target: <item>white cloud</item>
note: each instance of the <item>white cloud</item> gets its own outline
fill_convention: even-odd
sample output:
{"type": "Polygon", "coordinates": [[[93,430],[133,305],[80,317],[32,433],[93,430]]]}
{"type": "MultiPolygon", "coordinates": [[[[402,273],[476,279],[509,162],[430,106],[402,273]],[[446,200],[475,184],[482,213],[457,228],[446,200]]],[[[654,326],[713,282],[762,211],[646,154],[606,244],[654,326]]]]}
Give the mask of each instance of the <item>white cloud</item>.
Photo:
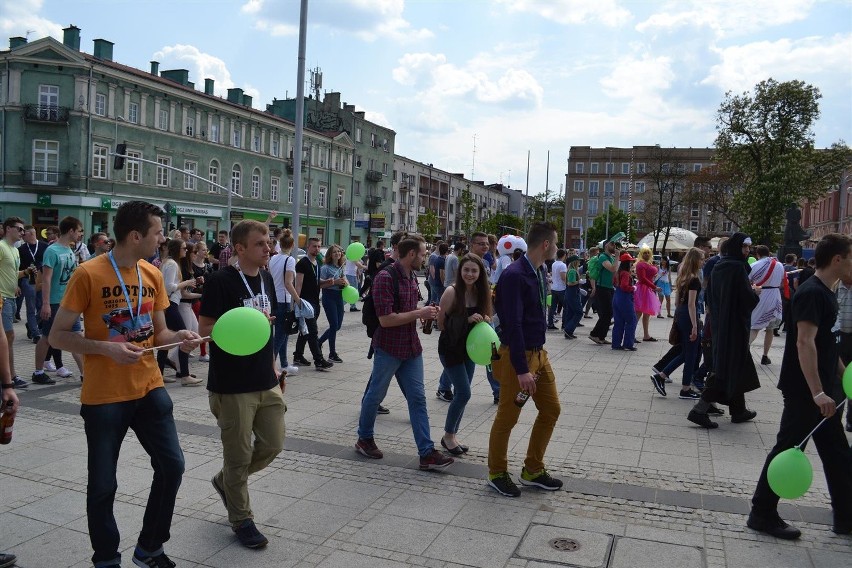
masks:
{"type": "Polygon", "coordinates": [[[737,36],[806,19],[810,12],[815,0],[692,0],[688,2],[681,0],[671,0],[659,8],[657,12],[636,26],[638,32],[671,32],[684,27],[706,27],[712,30],[717,37],[737,36]]]}
{"type": "Polygon", "coordinates": [[[528,12],[536,14],[545,19],[566,25],[598,22],[610,27],[616,27],[629,21],[631,15],[628,10],[620,6],[618,0],[496,0],[497,4],[504,4],[510,12],[528,12]]]}
{"type": "MultiPolygon", "coordinates": [[[[29,41],[47,36],[51,36],[61,41],[63,36],[62,26],[38,15],[43,5],[43,0],[18,0],[14,2],[10,0],[4,2],[0,12],[0,31],[6,39],[18,36],[26,38],[29,32],[29,41]]],[[[8,43],[0,49],[7,49],[8,43]]]]}
{"type": "Polygon", "coordinates": [[[605,94],[615,98],[626,98],[633,99],[637,104],[644,105],[648,103],[649,98],[658,98],[658,93],[669,88],[675,76],[672,66],[672,59],[666,56],[652,57],[646,54],[639,59],[631,57],[622,60],[617,63],[610,74],[604,77],[599,81],[605,94]]]}
{"type": "MultiPolygon", "coordinates": [[[[433,33],[426,28],[417,28],[404,18],[404,0],[338,0],[334,2],[327,1],[310,4],[308,12],[308,25],[327,27],[334,32],[350,33],[363,40],[370,42],[383,38],[387,38],[400,42],[416,41],[432,37],[433,33]]],[[[300,11],[297,2],[274,2],[266,0],[247,0],[241,8],[242,12],[255,19],[255,26],[274,35],[297,35],[300,11]]]]}
{"type": "Polygon", "coordinates": [[[795,40],[787,39],[756,42],[738,46],[714,49],[721,61],[710,69],[702,84],[714,85],[725,91],[730,90],[740,92],[751,88],[756,83],[769,77],[784,80],[795,78],[813,81],[813,77],[824,76],[848,83],[852,66],[849,58],[852,51],[852,34],[839,34],[829,38],[821,37],[812,37],[795,40]]]}

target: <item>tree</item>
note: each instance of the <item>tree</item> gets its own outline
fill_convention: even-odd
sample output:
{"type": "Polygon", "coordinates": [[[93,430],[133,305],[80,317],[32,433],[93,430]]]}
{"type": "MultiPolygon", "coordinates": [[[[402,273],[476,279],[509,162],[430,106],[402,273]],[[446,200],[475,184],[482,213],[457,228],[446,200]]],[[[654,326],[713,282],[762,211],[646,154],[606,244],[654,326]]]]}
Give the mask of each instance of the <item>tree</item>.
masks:
{"type": "Polygon", "coordinates": [[[527,203],[528,218],[527,219],[527,229],[536,221],[545,221],[553,223],[557,230],[560,240],[564,234],[563,230],[564,220],[564,208],[565,200],[562,196],[555,199],[551,196],[556,192],[551,192],[547,191],[530,197],[527,203]]]}
{"type": "Polygon", "coordinates": [[[426,213],[420,214],[417,218],[417,226],[418,230],[427,240],[431,240],[437,235],[439,227],[439,220],[435,211],[431,209],[427,209],[426,213]]]}
{"type": "Polygon", "coordinates": [[[491,234],[499,236],[506,234],[521,234],[523,231],[523,220],[518,217],[503,212],[499,212],[485,220],[479,225],[479,230],[491,234]]]}
{"type": "Polygon", "coordinates": [[[669,229],[672,225],[676,213],[682,211],[684,187],[689,183],[690,171],[687,163],[682,159],[674,149],[657,147],[653,152],[647,164],[644,176],[650,181],[650,189],[652,197],[643,214],[643,218],[652,230],[655,244],[663,233],[663,245],[660,250],[664,252],[669,238],[669,229]]]}
{"type": "Polygon", "coordinates": [[[469,189],[470,183],[461,191],[461,198],[458,203],[459,225],[464,235],[469,238],[474,228],[474,224],[476,213],[476,203],[469,189]]]}
{"type": "Polygon", "coordinates": [[[606,212],[598,215],[594,220],[593,224],[586,233],[587,247],[596,246],[598,242],[609,238],[619,232],[623,232],[627,235],[628,225],[627,214],[610,204],[609,211],[609,230],[607,233],[607,217],[606,212]]]}
{"type": "Polygon", "coordinates": [[[727,93],[717,112],[717,159],[734,179],[731,206],[741,214],[741,227],[757,242],[775,249],[786,209],[805,200],[817,199],[831,186],[837,184],[841,173],[852,158],[849,148],[842,142],[835,143],[827,150],[814,149],[813,123],[820,117],[818,100],[822,97],[818,89],[801,81],[778,82],[770,78],[757,84],[752,93],[737,95],[727,93]]]}
{"type": "Polygon", "coordinates": [[[684,201],[696,205],[713,213],[720,215],[737,227],[741,225],[741,217],[733,203],[735,180],[731,173],[725,169],[723,165],[717,164],[711,167],[705,168],[691,176],[691,182],[688,186],[683,196],[684,201]]]}

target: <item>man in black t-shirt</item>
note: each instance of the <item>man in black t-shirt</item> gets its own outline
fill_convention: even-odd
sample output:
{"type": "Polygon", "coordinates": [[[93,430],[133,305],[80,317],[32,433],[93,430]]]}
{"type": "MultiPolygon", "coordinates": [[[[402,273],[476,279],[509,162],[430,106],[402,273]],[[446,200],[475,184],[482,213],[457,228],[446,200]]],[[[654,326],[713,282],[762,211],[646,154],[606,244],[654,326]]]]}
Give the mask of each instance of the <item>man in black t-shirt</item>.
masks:
{"type": "Polygon", "coordinates": [[[219,258],[222,251],[229,246],[228,237],[228,230],[219,230],[217,237],[217,241],[209,247],[208,256],[214,270],[219,270],[219,258]]]}
{"type": "Polygon", "coordinates": [[[852,534],[852,457],[836,405],[845,398],[841,383],[844,365],[840,359],[837,341],[832,329],[837,319],[838,307],[832,288],[839,278],[852,279],[852,237],[835,233],[824,236],[815,249],[816,273],[799,287],[791,301],[791,327],[788,332],[778,386],[785,399],[777,441],[767,458],[752,499],[752,509],[747,523],[750,528],[779,538],[791,540],[799,538],[801,532],[783,521],[777,513],[779,498],[770,488],[767,478],[768,466],[776,455],[801,443],[823,418],[828,418],[812,435],[822,462],[834,516],[833,531],[838,534],[852,534]]]}
{"type": "MultiPolygon", "coordinates": [[[[283,449],[285,429],[284,420],[283,380],[279,383],[279,372],[276,368],[272,334],[259,352],[244,356],[231,355],[214,343],[210,343],[210,362],[208,384],[210,408],[220,427],[223,450],[223,468],[210,480],[228,511],[228,519],[240,542],[248,548],[261,548],[269,542],[254,525],[247,484],[248,476],[266,467],[283,449]]],[[[224,266],[207,278],[202,296],[199,319],[199,331],[206,336],[210,334],[216,321],[229,310],[243,306],[256,308],[269,317],[277,303],[274,282],[270,274],[261,268],[269,261],[268,228],[262,223],[248,219],[237,224],[232,231],[233,246],[238,262],[233,266],[224,266]]]]}
{"type": "Polygon", "coordinates": [[[321,280],[319,276],[320,269],[317,258],[320,248],[321,240],[315,237],[310,237],[307,244],[306,255],[296,263],[296,269],[295,288],[298,296],[293,299],[295,306],[302,300],[309,302],[313,308],[314,318],[305,318],[308,333],[304,335],[300,333],[297,339],[293,356],[294,364],[308,366],[312,363],[304,358],[305,345],[308,345],[314,358],[313,364],[317,370],[325,370],[333,367],[333,363],[324,359],[318,339],[318,333],[317,320],[320,314],[320,289],[332,285],[333,280],[321,280]]]}

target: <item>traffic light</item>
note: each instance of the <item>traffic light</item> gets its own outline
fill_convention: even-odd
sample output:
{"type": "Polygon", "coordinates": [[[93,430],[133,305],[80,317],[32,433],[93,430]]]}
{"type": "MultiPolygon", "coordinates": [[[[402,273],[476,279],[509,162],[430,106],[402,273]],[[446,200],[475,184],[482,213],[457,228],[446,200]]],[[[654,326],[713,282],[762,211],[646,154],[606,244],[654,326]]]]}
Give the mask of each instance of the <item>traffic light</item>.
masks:
{"type": "Polygon", "coordinates": [[[117,144],[116,149],[114,160],[113,170],[121,170],[124,168],[127,145],[123,143],[121,144],[117,144]]]}

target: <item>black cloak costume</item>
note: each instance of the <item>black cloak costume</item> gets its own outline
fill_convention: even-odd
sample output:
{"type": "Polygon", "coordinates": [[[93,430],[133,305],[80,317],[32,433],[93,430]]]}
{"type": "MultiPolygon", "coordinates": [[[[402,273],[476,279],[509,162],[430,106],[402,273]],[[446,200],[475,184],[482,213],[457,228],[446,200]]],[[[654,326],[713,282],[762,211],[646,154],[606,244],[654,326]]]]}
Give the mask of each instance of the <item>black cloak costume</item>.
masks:
{"type": "Polygon", "coordinates": [[[717,402],[727,405],[732,397],[760,388],[757,372],[749,349],[751,314],[759,300],[757,293],[752,289],[748,276],[750,269],[742,250],[747,235],[736,232],[723,246],[721,259],[713,268],[707,287],[711,331],[713,340],[713,364],[714,376],[709,379],[703,398],[709,402],[717,402]]]}

